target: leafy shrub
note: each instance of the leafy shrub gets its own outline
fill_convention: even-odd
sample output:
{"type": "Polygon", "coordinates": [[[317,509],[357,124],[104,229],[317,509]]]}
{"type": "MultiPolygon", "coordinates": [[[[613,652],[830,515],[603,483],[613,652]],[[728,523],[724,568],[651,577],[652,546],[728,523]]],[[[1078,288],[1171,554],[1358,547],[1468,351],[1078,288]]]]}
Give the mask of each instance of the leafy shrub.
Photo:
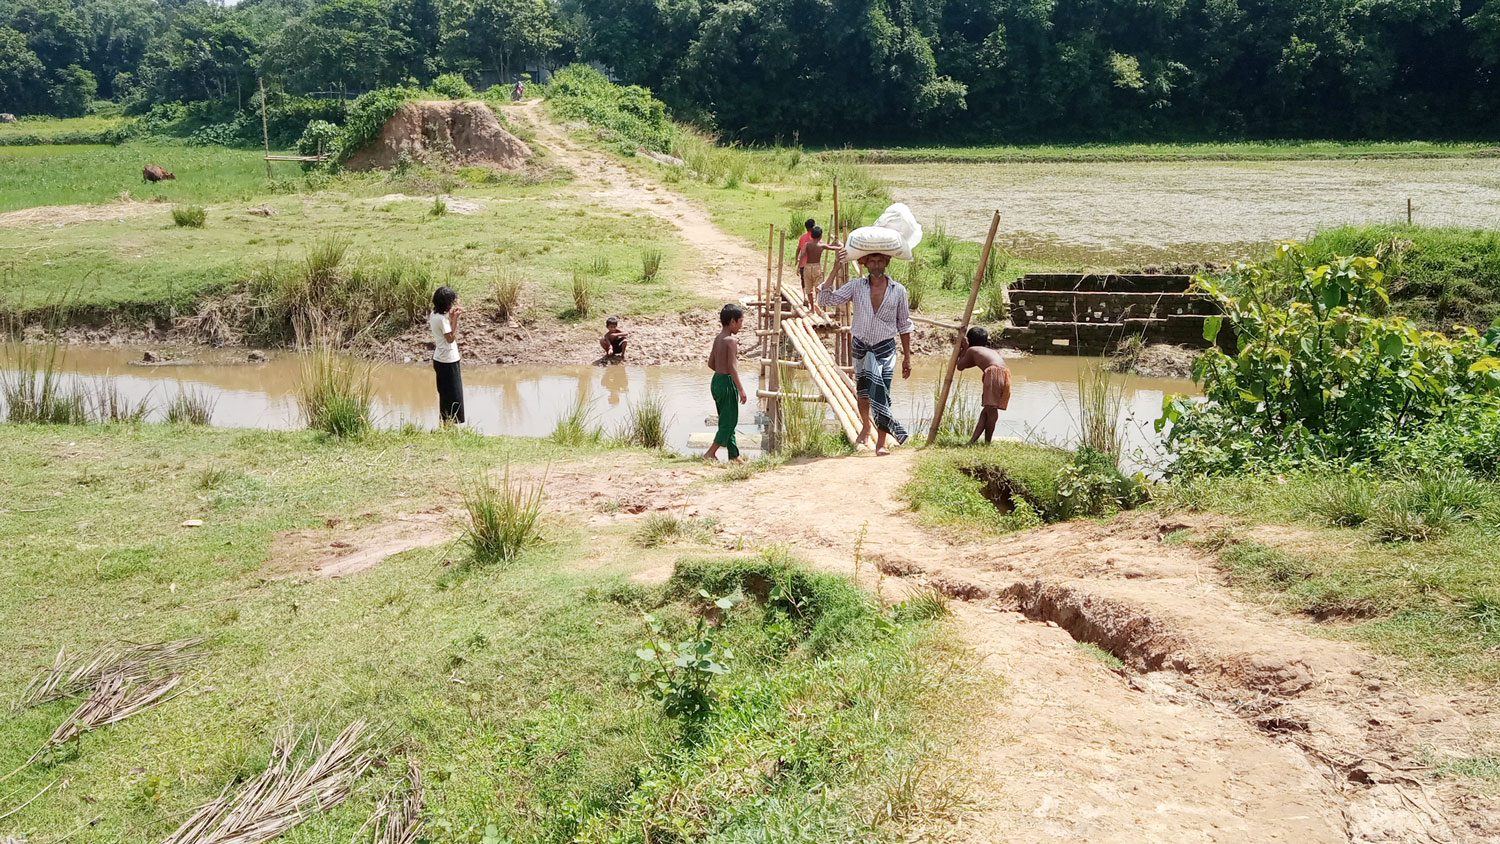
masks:
{"type": "Polygon", "coordinates": [[[547,88],[548,101],[565,118],[585,121],[602,130],[613,139],[624,141],[633,146],[638,146],[664,153],[672,149],[674,126],[666,115],[665,105],[640,86],[618,86],[611,83],[597,69],[574,63],[551,75],[547,88]]]}
{"type": "Polygon", "coordinates": [[[1056,483],[1059,505],[1055,514],[1056,518],[1071,518],[1079,516],[1101,517],[1138,506],[1146,500],[1143,478],[1126,476],[1119,468],[1115,456],[1082,445],[1075,454],[1073,460],[1059,470],[1056,483]]]}
{"type": "Polygon", "coordinates": [[[474,99],[478,96],[474,90],[461,74],[455,73],[445,73],[436,77],[428,87],[429,90],[446,98],[463,100],[474,99]]]}
{"type": "Polygon", "coordinates": [[[334,155],[324,163],[328,168],[340,165],[354,153],[376,139],[386,121],[408,101],[420,97],[420,92],[414,88],[398,86],[373,90],[356,98],[348,107],[347,117],[340,136],[335,144],[334,155]]]}
{"type": "Polygon", "coordinates": [[[540,541],[540,518],[546,480],[531,484],[512,479],[510,468],[507,464],[498,485],[487,474],[465,489],[462,497],[468,520],[463,527],[464,536],[470,546],[474,561],[480,563],[509,562],[540,541]]]}
{"type": "MultiPolygon", "coordinates": [[[[712,686],[714,679],[728,673],[733,654],[730,649],[720,647],[713,629],[709,627],[706,614],[700,614],[693,632],[688,638],[678,642],[668,641],[665,627],[655,614],[647,613],[642,615],[652,636],[635,650],[635,654],[642,664],[640,670],[631,673],[630,679],[643,694],[662,703],[664,715],[690,723],[697,722],[713,713],[716,701],[712,686]]],[[[699,594],[721,613],[730,611],[743,597],[738,594],[714,598],[701,589],[699,594]]]]}
{"type": "MultiPolygon", "coordinates": [[[[341,159],[341,145],[344,135],[343,129],[332,123],[322,120],[313,120],[307,124],[297,142],[298,154],[305,156],[322,154],[333,159],[341,159]]],[[[310,169],[317,162],[304,162],[304,169],[310,169]]]]}
{"type": "MultiPolygon", "coordinates": [[[[1237,354],[1211,348],[1194,363],[1194,378],[1203,385],[1206,403],[1169,396],[1158,429],[1171,422],[1168,445],[1176,454],[1177,471],[1230,472],[1252,464],[1265,468],[1306,464],[1313,461],[1363,461],[1373,459],[1407,430],[1428,424],[1476,398],[1500,394],[1500,364],[1494,344],[1469,328],[1452,337],[1420,330],[1405,318],[1374,315],[1388,299],[1379,262],[1371,257],[1341,258],[1329,264],[1309,266],[1297,246],[1285,243],[1278,251],[1278,261],[1306,268],[1297,275],[1255,264],[1238,264],[1225,279],[1198,278],[1199,287],[1217,299],[1235,335],[1237,354]]],[[[1216,340],[1222,320],[1209,318],[1204,336],[1216,340]]]]}

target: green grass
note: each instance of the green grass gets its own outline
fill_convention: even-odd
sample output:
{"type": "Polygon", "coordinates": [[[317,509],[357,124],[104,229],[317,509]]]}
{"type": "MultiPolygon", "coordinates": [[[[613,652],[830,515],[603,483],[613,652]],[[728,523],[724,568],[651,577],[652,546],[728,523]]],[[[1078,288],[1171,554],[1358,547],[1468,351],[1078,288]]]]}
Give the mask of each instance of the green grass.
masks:
{"type": "Polygon", "coordinates": [[[106,142],[118,130],[124,128],[130,121],[127,117],[92,115],[78,118],[24,117],[14,123],[0,124],[0,146],[16,144],[51,144],[59,142],[70,144],[106,142]]]}
{"type": "Polygon", "coordinates": [[[1326,631],[1408,659],[1422,672],[1457,680],[1494,683],[1500,676],[1500,663],[1494,656],[1500,645],[1500,570],[1494,566],[1494,546],[1500,535],[1500,492],[1491,485],[1478,485],[1478,494],[1467,485],[1433,477],[1388,480],[1367,495],[1349,493],[1350,483],[1376,484],[1378,480],[1339,475],[1296,474],[1277,479],[1253,477],[1179,481],[1155,492],[1161,507],[1209,510],[1233,517],[1233,528],[1220,535],[1193,538],[1199,545],[1220,550],[1220,559],[1235,583],[1272,606],[1328,622],[1326,631]],[[1249,527],[1266,523],[1294,524],[1303,529],[1283,539],[1250,541],[1249,527]],[[1393,502],[1412,511],[1393,533],[1392,522],[1360,516],[1393,502]],[[1428,512],[1448,511],[1439,530],[1428,524],[1428,512]],[[1419,525],[1424,541],[1404,541],[1419,525]]]}
{"type": "Polygon", "coordinates": [[[1397,225],[1341,226],[1320,231],[1306,243],[1307,257],[1314,264],[1330,261],[1334,256],[1371,255],[1382,258],[1392,299],[1391,310],[1445,331],[1460,323],[1483,329],[1500,316],[1500,231],[1488,230],[1397,225]]]}
{"type": "MultiPolygon", "coordinates": [[[[0,147],[0,212],[43,205],[100,203],[118,200],[125,192],[137,199],[162,198],[163,202],[199,204],[244,201],[273,192],[266,178],[262,151],[194,146],[156,141],[139,141],[112,147],[49,146],[35,147],[0,147]],[[174,180],[150,183],[142,181],[142,166],[155,163],[176,174],[174,180]]],[[[283,162],[276,178],[301,182],[301,171],[283,162]]]]}
{"type": "MultiPolygon", "coordinates": [[[[806,573],[782,555],[681,565],[670,589],[633,585],[621,577],[634,568],[673,564],[672,552],[633,549],[620,533],[595,534],[549,507],[547,542],[518,556],[509,566],[453,568],[466,551],[453,542],[402,553],[363,573],[340,579],[278,576],[293,560],[272,548],[278,531],[307,531],[315,553],[392,515],[441,505],[453,509],[463,480],[498,464],[533,465],[565,455],[542,440],[488,438],[450,431],[329,443],[308,432],[252,432],[136,425],[67,429],[7,425],[0,446],[11,493],[0,506],[0,686],[15,691],[62,646],[85,651],[104,644],[206,635],[211,654],[189,670],[180,698],[89,734],[10,778],[6,791],[29,797],[61,776],[69,781],[5,820],[5,832],[37,840],[97,819],[87,838],[101,842],[161,840],[197,805],[264,766],[272,733],[284,724],[335,731],[356,717],[375,719],[425,772],[427,837],[462,844],[501,840],[549,842],[668,841],[674,826],[691,840],[898,840],[911,828],[949,819],[955,800],[931,777],[910,777],[952,744],[973,691],[966,654],[937,626],[914,618],[884,623],[869,598],[839,578],[806,573]],[[749,569],[777,572],[802,611],[747,599],[716,634],[734,653],[729,674],[715,681],[722,705],[692,743],[628,682],[645,629],[639,612],[652,609],[675,637],[690,632],[704,590],[749,569]],[[603,565],[588,561],[595,547],[615,549],[603,565]]],[[[369,773],[345,805],[311,816],[287,841],[350,841],[401,765],[369,773]]],[[[44,741],[71,706],[60,700],[0,721],[0,768],[13,769],[44,741]]]]}
{"type": "Polygon", "coordinates": [[[901,493],[924,523],[983,532],[1003,533],[1033,527],[1060,517],[1064,506],[1057,489],[1057,474],[1070,462],[1073,453],[1051,447],[1001,441],[997,441],[988,446],[971,448],[933,448],[922,455],[901,493]],[[1010,512],[1001,512],[994,499],[1005,501],[1010,512]]]}
{"type": "Polygon", "coordinates": [[[1489,142],[1457,143],[1407,142],[1273,141],[1246,141],[1218,143],[1184,143],[1037,145],[955,147],[903,147],[875,150],[841,150],[818,153],[821,158],[887,163],[1080,162],[1210,160],[1234,160],[1257,161],[1345,159],[1389,157],[1413,158],[1492,157],[1500,153],[1500,148],[1489,142]]]}
{"type": "MultiPolygon", "coordinates": [[[[0,307],[36,307],[65,298],[80,318],[162,319],[191,310],[201,298],[237,289],[259,274],[278,274],[301,264],[304,254],[322,239],[341,238],[356,262],[374,263],[398,257],[455,286],[464,299],[476,303],[490,293],[494,278],[504,273],[525,281],[527,293],[518,316],[551,318],[570,307],[573,269],[598,256],[614,269],[593,279],[592,307],[629,315],[675,311],[701,302],[672,281],[687,256],[687,246],[651,219],[603,209],[579,200],[568,186],[488,184],[454,188],[453,194],[485,204],[479,214],[430,216],[431,200],[378,203],[377,196],[428,189],[432,173],[388,184],[366,173],[341,177],[310,193],[277,193],[267,189],[262,175],[240,181],[222,174],[204,177],[229,186],[210,197],[179,170],[177,181],[158,183],[170,199],[207,203],[211,224],[202,229],[175,227],[169,204],[116,218],[66,224],[0,228],[0,254],[14,258],[0,293],[0,307]],[[664,252],[663,270],[653,282],[640,280],[640,250],[646,246],[664,252]],[[268,205],[276,213],[270,218],[247,213],[248,207],[268,205]],[[226,203],[225,191],[245,198],[226,203]]],[[[12,207],[56,202],[111,199],[118,190],[71,198],[53,186],[34,187],[17,176],[15,201],[3,182],[17,175],[0,167],[0,193],[12,207]]],[[[57,179],[90,179],[92,166],[85,160],[60,161],[57,179]]],[[[192,155],[209,155],[225,167],[242,151],[182,147],[192,155]]]]}

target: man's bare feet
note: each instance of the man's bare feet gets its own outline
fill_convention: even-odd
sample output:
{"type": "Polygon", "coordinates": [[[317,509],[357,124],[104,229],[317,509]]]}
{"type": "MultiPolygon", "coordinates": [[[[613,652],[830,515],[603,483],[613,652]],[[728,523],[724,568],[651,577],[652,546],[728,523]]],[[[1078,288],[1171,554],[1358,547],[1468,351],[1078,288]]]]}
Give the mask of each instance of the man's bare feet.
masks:
{"type": "Polygon", "coordinates": [[[855,440],[855,446],[866,444],[870,438],[871,430],[867,424],[861,430],[855,440]]]}
{"type": "Polygon", "coordinates": [[[882,456],[887,456],[892,452],[887,448],[877,448],[875,452],[877,457],[882,456]]]}
{"type": "Polygon", "coordinates": [[[747,461],[742,457],[736,457],[728,460],[729,463],[734,464],[743,464],[747,461]]]}

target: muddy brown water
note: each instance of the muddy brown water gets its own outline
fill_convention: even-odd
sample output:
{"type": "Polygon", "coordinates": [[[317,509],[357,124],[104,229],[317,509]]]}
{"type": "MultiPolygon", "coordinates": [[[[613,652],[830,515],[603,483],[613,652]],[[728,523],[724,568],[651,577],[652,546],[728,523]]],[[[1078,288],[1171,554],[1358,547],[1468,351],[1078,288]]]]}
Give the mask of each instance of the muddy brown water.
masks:
{"type": "Polygon", "coordinates": [[[924,224],[941,220],[949,232],[966,239],[982,240],[994,208],[1001,211],[1000,243],[1022,256],[1084,267],[1233,259],[1252,256],[1267,244],[1284,239],[1304,239],[1319,228],[1337,225],[1405,221],[1407,199],[1412,199],[1414,221],[1425,225],[1500,227],[1500,159],[1383,159],[1369,160],[1241,162],[980,163],[876,165],[871,168],[892,187],[894,197],[910,205],[924,224]]]}
{"type": "MultiPolygon", "coordinates": [[[[583,392],[596,422],[610,433],[625,425],[631,404],[652,393],[661,394],[667,411],[669,446],[686,450],[690,433],[713,430],[708,371],[696,367],[537,365],[465,365],[463,372],[467,413],[471,427],[485,434],[547,436],[583,392]]],[[[161,420],[164,406],[183,390],[213,398],[213,425],[286,429],[301,427],[295,394],[302,358],[295,352],[270,352],[266,363],[246,363],[244,351],[191,350],[169,365],[137,366],[145,349],[119,346],[63,346],[58,368],[69,387],[107,379],[134,403],[145,398],[153,409],[147,419],[161,420]]],[[[1009,362],[1014,377],[1011,408],[1001,416],[996,435],[1065,444],[1076,432],[1078,357],[1016,357],[1009,362]]],[[[438,425],[434,376],[429,364],[380,364],[375,371],[375,419],[380,427],[398,427],[408,422],[428,429],[438,425]]],[[[1165,394],[1195,392],[1190,380],[1123,378],[1123,428],[1128,443],[1144,463],[1156,453],[1153,426],[1165,394]]],[[[902,421],[915,430],[930,414],[945,359],[919,358],[910,380],[895,382],[893,405],[902,421]]],[[[976,374],[959,373],[958,390],[977,409],[979,386],[976,374]]],[[[6,377],[14,377],[15,346],[0,357],[6,377]]],[[[752,411],[742,412],[742,433],[758,431],[752,411]]],[[[747,391],[756,389],[753,366],[741,366],[747,391]]]]}

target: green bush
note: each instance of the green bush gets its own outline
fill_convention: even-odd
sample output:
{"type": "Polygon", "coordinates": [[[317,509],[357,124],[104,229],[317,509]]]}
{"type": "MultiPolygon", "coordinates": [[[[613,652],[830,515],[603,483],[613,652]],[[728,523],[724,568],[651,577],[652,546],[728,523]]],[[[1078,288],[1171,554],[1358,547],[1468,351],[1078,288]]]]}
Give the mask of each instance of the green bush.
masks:
{"type": "Polygon", "coordinates": [[[171,211],[171,215],[176,226],[185,227],[202,228],[206,222],[206,208],[196,205],[188,206],[174,206],[171,211]]]}
{"type": "Polygon", "coordinates": [[[666,115],[665,105],[651,95],[650,91],[639,86],[618,86],[608,81],[602,73],[587,65],[573,64],[552,74],[547,87],[547,96],[554,109],[565,118],[585,121],[606,133],[607,139],[626,142],[631,153],[638,146],[664,153],[671,152],[675,129],[666,115]]]}
{"type": "Polygon", "coordinates": [[[397,86],[373,90],[356,98],[348,107],[346,120],[336,144],[335,157],[329,158],[325,164],[330,168],[341,164],[357,151],[376,139],[386,121],[408,101],[420,97],[421,92],[411,87],[397,86]]]}
{"type": "Polygon", "coordinates": [[[707,593],[717,595],[740,593],[752,598],[762,605],[766,623],[785,623],[793,632],[795,640],[815,654],[825,653],[841,644],[865,640],[875,632],[879,609],[869,596],[848,579],[837,575],[807,570],[798,565],[780,549],[771,549],[756,557],[712,560],[685,560],[678,562],[668,585],[668,595],[680,598],[707,593]]]}
{"type": "Polygon", "coordinates": [[[1204,337],[1216,340],[1224,322],[1231,326],[1238,351],[1232,355],[1216,348],[1206,352],[1194,363],[1194,378],[1203,385],[1206,402],[1175,396],[1167,398],[1158,430],[1171,423],[1168,439],[1179,472],[1232,472],[1251,466],[1267,469],[1323,462],[1372,460],[1411,431],[1443,418],[1470,403],[1500,394],[1500,361],[1496,342],[1469,329],[1451,337],[1420,330],[1406,318],[1376,315],[1388,299],[1380,263],[1373,257],[1340,258],[1328,264],[1311,265],[1296,245],[1283,244],[1273,265],[1239,264],[1225,279],[1198,278],[1199,286],[1218,301],[1226,317],[1208,319],[1204,337]]]}
{"type": "Polygon", "coordinates": [[[455,73],[445,73],[436,77],[428,87],[429,90],[446,98],[462,100],[475,99],[479,96],[461,74],[455,73]]]}

